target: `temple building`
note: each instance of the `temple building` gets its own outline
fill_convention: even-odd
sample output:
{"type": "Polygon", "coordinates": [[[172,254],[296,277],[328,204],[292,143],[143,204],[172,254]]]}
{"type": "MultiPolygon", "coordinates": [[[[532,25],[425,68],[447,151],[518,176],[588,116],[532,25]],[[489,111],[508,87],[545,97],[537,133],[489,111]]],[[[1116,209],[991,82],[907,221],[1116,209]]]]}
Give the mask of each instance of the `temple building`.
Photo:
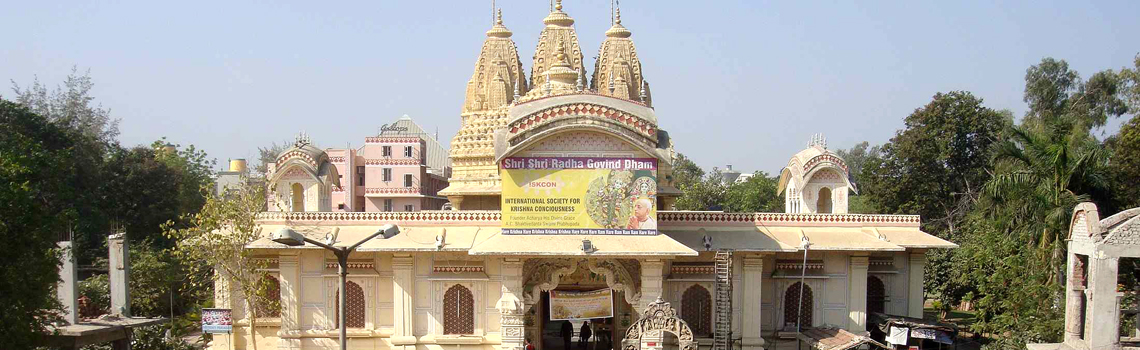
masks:
{"type": "MultiPolygon", "coordinates": [[[[280,294],[280,307],[251,332],[242,301],[219,282],[216,306],[232,309],[236,323],[232,337],[214,337],[213,349],[281,349],[329,349],[338,347],[338,261],[331,252],[312,245],[287,246],[269,238],[275,232],[296,231],[314,239],[329,238],[334,246],[349,246],[387,224],[396,224],[400,233],[363,242],[347,259],[346,323],[350,349],[442,350],[447,349],[523,350],[527,340],[540,350],[568,350],[563,335],[591,330],[590,349],[765,349],[793,345],[796,328],[836,329],[864,335],[869,312],[921,317],[927,251],[957,246],[921,231],[919,216],[847,214],[848,193],[854,191],[845,163],[818,140],[791,158],[780,179],[787,203],[786,213],[739,213],[672,211],[680,192],[674,185],[672,165],[676,156],[668,132],[660,130],[642,60],[618,12],[609,28],[590,28],[590,34],[605,37],[592,68],[586,66],[572,17],[558,0],[544,20],[528,76],[501,13],[486,34],[460,109],[461,126],[450,144],[450,178],[438,195],[448,198],[454,211],[340,213],[336,192],[357,184],[356,170],[336,164],[342,153],[322,151],[303,142],[283,154],[269,180],[279,210],[263,213],[257,221],[265,237],[247,246],[269,264],[268,278],[280,294]]],[[[365,148],[365,183],[375,176],[367,166],[370,152],[365,148]]]]}

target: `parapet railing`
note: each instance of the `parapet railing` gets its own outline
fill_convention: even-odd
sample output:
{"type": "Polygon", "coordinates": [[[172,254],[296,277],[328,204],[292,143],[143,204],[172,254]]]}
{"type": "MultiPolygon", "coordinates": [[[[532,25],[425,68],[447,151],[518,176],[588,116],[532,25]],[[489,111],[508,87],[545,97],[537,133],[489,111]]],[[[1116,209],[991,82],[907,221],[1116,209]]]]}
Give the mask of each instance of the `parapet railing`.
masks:
{"type": "MultiPolygon", "coordinates": [[[[777,213],[737,213],[686,211],[658,211],[658,222],[687,225],[692,224],[761,224],[784,225],[809,224],[883,224],[916,226],[921,223],[920,216],[916,215],[843,214],[799,214],[777,213]]],[[[265,212],[258,214],[258,220],[265,221],[345,221],[424,222],[443,222],[489,224],[501,222],[502,216],[501,211],[420,211],[416,212],[265,212]]]]}

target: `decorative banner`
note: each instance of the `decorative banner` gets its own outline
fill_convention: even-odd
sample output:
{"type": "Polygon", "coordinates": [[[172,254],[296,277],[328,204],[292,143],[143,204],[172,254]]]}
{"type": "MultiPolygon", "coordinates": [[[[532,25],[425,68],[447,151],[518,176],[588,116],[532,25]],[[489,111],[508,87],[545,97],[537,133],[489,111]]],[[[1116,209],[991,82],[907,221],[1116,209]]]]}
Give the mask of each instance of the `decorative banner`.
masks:
{"type": "Polygon", "coordinates": [[[511,157],[503,160],[502,217],[503,234],[592,234],[615,235],[657,235],[656,204],[656,179],[657,159],[649,158],[550,157],[511,157]]]}
{"type": "Polygon", "coordinates": [[[233,323],[232,318],[232,309],[203,308],[201,314],[202,329],[204,333],[228,333],[232,332],[232,327],[233,323]]]}
{"type": "Polygon", "coordinates": [[[550,320],[574,320],[613,317],[613,291],[609,288],[586,292],[549,291],[550,320]]]}

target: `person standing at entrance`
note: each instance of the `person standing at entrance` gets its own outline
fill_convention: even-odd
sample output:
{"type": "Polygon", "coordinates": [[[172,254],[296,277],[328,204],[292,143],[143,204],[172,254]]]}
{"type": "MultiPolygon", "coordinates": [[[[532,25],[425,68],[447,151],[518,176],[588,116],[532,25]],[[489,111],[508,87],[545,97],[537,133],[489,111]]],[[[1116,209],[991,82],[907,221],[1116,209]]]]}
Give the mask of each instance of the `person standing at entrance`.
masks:
{"type": "Polygon", "coordinates": [[[570,321],[567,320],[562,323],[561,330],[561,335],[564,341],[564,345],[563,350],[571,350],[572,337],[573,333],[573,327],[570,321]]]}
{"type": "Polygon", "coordinates": [[[592,335],[592,331],[590,327],[589,321],[584,321],[582,326],[580,330],[580,349],[588,349],[589,341],[592,335]]]}

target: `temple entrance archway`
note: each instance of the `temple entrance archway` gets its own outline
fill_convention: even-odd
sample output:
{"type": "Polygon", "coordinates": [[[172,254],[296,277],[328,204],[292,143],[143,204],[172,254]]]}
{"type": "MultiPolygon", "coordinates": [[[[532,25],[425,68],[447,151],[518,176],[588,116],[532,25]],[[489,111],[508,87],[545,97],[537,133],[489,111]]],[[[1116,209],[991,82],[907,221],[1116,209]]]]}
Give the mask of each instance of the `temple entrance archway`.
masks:
{"type": "Polygon", "coordinates": [[[686,322],[677,316],[676,310],[671,307],[670,303],[665,302],[658,297],[655,301],[649,304],[643,316],[637,321],[633,323],[627,331],[622,342],[622,350],[641,350],[643,337],[651,339],[656,338],[660,339],[663,333],[670,333],[677,337],[679,350],[697,350],[697,344],[694,340],[693,333],[686,322]]]}
{"type": "Polygon", "coordinates": [[[565,349],[560,330],[563,320],[550,320],[549,309],[549,291],[590,291],[609,288],[613,291],[613,317],[591,320],[594,337],[587,350],[599,350],[620,349],[622,336],[632,320],[637,318],[635,306],[640,298],[640,263],[634,259],[538,258],[525,260],[523,267],[523,291],[524,315],[526,319],[525,338],[530,340],[539,350],[581,350],[579,343],[579,334],[583,320],[572,320],[573,338],[571,349],[565,349]]]}

